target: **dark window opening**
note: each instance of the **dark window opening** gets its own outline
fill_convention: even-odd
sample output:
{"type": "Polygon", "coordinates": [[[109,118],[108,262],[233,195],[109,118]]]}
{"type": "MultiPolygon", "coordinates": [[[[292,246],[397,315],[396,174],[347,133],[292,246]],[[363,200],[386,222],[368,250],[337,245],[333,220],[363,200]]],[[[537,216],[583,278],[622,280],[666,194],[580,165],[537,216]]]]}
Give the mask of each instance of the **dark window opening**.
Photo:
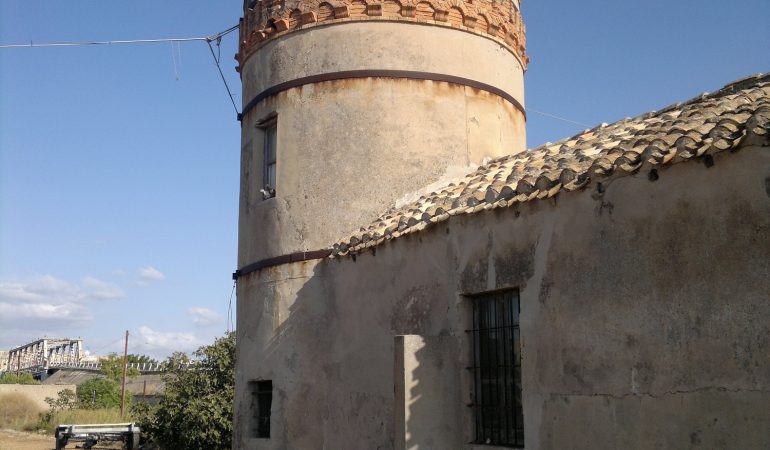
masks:
{"type": "Polygon", "coordinates": [[[470,297],[473,307],[472,349],[473,356],[474,399],[473,403],[475,423],[475,443],[480,444],[515,447],[524,447],[521,375],[521,366],[519,316],[520,309],[518,291],[510,290],[470,297]]]}
{"type": "Polygon", "coordinates": [[[251,382],[252,407],[254,423],[253,426],[253,436],[259,438],[270,438],[270,427],[272,396],[272,380],[251,382]]]}
{"type": "Polygon", "coordinates": [[[263,144],[264,159],[263,170],[263,184],[262,193],[264,199],[275,197],[276,193],[277,177],[277,122],[273,120],[262,127],[264,135],[263,144]]]}

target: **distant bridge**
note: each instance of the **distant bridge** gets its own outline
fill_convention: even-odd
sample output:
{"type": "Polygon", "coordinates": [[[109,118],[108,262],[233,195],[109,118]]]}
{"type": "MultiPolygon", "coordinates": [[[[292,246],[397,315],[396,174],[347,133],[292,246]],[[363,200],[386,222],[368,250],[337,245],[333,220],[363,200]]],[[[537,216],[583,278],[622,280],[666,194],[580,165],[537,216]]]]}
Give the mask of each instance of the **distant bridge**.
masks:
{"type": "MultiPolygon", "coordinates": [[[[39,366],[30,366],[24,367],[18,370],[20,372],[39,374],[55,370],[75,370],[100,373],[103,365],[99,362],[62,362],[60,363],[54,363],[47,366],[37,365],[39,366]]],[[[130,369],[135,369],[141,374],[146,374],[161,373],[169,370],[168,363],[128,363],[127,366],[130,369]]],[[[188,368],[193,366],[193,363],[185,363],[181,368],[188,368]]],[[[16,369],[4,371],[14,373],[16,369]]],[[[1,376],[4,372],[0,371],[1,376]]],[[[44,374],[41,378],[45,378],[44,374]]]]}
{"type": "Polygon", "coordinates": [[[24,371],[28,372],[34,369],[40,369],[44,370],[49,367],[59,364],[64,364],[79,363],[84,357],[82,339],[56,338],[43,338],[21,346],[11,349],[8,353],[7,361],[5,365],[8,372],[24,371]]]}
{"type": "MultiPolygon", "coordinates": [[[[44,338],[15,348],[9,351],[5,366],[8,373],[23,372],[38,374],[54,369],[63,369],[100,372],[102,368],[101,362],[83,362],[83,348],[82,339],[59,338],[55,339],[44,338]]],[[[135,369],[142,373],[156,373],[168,370],[168,363],[129,363],[127,367],[135,369]]],[[[185,367],[192,366],[189,362],[185,367]]],[[[45,373],[41,376],[45,379],[45,373]]],[[[4,373],[0,369],[0,374],[4,373]]]]}
{"type": "MultiPolygon", "coordinates": [[[[67,369],[89,371],[100,372],[102,368],[101,362],[63,362],[50,364],[46,367],[30,368],[33,369],[38,369],[38,371],[54,369],[67,369]]],[[[136,369],[141,373],[153,373],[162,372],[167,370],[167,364],[163,363],[128,363],[128,368],[136,369]]]]}

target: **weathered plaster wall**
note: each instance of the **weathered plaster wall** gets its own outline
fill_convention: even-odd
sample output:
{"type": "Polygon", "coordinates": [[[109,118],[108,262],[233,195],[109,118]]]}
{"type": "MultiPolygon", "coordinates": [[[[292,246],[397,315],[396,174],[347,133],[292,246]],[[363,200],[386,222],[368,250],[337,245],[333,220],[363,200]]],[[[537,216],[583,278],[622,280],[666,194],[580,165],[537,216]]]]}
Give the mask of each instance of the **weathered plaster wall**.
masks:
{"type": "MultiPolygon", "coordinates": [[[[417,234],[409,235],[357,256],[275,267],[241,278],[238,289],[238,356],[235,447],[254,449],[395,449],[395,422],[394,335],[446,336],[456,339],[465,350],[442,360],[443,371],[434,371],[426,355],[416,350],[414,370],[410,377],[409,420],[420,420],[441,404],[445,415],[453,412],[445,400],[458,393],[447,391],[439,403],[435,385],[452,386],[452,378],[460,377],[461,392],[453,410],[461,424],[455,448],[467,448],[472,435],[468,366],[470,352],[465,331],[469,325],[469,299],[463,295],[512,286],[520,289],[525,439],[527,449],[596,448],[769,448],[770,436],[770,246],[770,150],[746,147],[735,154],[717,155],[711,168],[694,162],[667,167],[653,183],[642,173],[605,182],[603,195],[593,188],[511,208],[453,218],[417,234]],[[272,438],[248,439],[249,407],[245,384],[252,379],[273,379],[272,438]]],[[[429,449],[424,435],[405,438],[405,448],[429,449]]]]}
{"type": "MultiPolygon", "coordinates": [[[[335,241],[352,232],[403,197],[441,178],[448,171],[525,149],[525,115],[510,102],[489,92],[453,83],[396,78],[360,78],[312,83],[280,92],[261,101],[242,120],[242,144],[239,267],[270,257],[301,251],[329,248],[335,241]],[[263,186],[263,133],[260,122],[277,114],[277,197],[264,201],[259,191],[263,186]]],[[[446,28],[391,22],[369,21],[298,31],[268,43],[251,56],[243,66],[244,104],[266,88],[307,76],[362,69],[423,71],[471,79],[502,89],[523,104],[523,69],[516,57],[499,43],[479,36],[446,28]]]]}
{"type": "Polygon", "coordinates": [[[435,181],[451,168],[479,164],[484,158],[502,155],[524,145],[524,117],[510,103],[495,95],[465,87],[442,82],[369,78],[318,83],[285,91],[262,102],[251,114],[255,118],[277,113],[278,155],[277,196],[264,201],[259,191],[262,186],[262,130],[254,126],[254,120],[244,122],[242,159],[239,267],[260,259],[298,251],[328,248],[337,240],[352,232],[395,203],[397,199],[435,181]]]}

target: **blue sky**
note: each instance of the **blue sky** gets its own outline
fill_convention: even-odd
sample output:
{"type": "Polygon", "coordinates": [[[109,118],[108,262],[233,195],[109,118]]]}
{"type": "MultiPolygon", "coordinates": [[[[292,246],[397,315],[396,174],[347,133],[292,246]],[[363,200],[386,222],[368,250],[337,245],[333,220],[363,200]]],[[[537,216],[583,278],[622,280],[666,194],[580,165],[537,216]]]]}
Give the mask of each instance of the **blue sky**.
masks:
{"type": "MultiPolygon", "coordinates": [[[[123,329],[131,330],[131,351],[162,357],[174,350],[191,350],[223,333],[236,260],[239,150],[240,127],[205,43],[185,43],[42,49],[0,49],[0,350],[42,336],[81,336],[92,352],[120,351],[123,329]]],[[[591,126],[656,109],[716,89],[733,80],[770,69],[770,3],[766,0],[718,1],[650,0],[646,2],[524,0],[522,7],[528,30],[528,52],[532,60],[525,79],[527,107],[591,126]]],[[[47,42],[206,36],[238,23],[242,1],[45,2],[36,0],[0,0],[0,43],[47,42]]],[[[528,146],[573,135],[586,127],[528,112],[528,146]]],[[[240,108],[240,82],[234,66],[237,36],[235,32],[222,40],[222,65],[240,108]]]]}

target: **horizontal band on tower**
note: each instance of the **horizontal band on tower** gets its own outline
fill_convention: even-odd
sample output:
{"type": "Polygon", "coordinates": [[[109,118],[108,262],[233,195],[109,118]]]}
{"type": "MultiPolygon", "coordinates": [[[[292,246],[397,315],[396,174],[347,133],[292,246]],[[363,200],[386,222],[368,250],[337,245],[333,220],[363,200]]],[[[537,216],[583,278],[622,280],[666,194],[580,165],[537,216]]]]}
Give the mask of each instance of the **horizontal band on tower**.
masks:
{"type": "Polygon", "coordinates": [[[299,78],[281,83],[266,89],[251,99],[238,116],[239,121],[261,101],[268,97],[272,96],[289,89],[315,83],[347,79],[362,78],[387,78],[445,82],[464,86],[485,91],[503,98],[508,101],[526,117],[526,112],[522,104],[511,95],[499,88],[480,82],[466,78],[443,74],[427,72],[399,70],[382,70],[370,69],[368,70],[357,70],[333,72],[299,78]]]}
{"type": "Polygon", "coordinates": [[[254,263],[249,264],[235,271],[232,276],[233,280],[237,281],[241,277],[265,268],[291,263],[322,259],[331,255],[332,250],[328,249],[299,252],[260,260],[254,263]]]}

